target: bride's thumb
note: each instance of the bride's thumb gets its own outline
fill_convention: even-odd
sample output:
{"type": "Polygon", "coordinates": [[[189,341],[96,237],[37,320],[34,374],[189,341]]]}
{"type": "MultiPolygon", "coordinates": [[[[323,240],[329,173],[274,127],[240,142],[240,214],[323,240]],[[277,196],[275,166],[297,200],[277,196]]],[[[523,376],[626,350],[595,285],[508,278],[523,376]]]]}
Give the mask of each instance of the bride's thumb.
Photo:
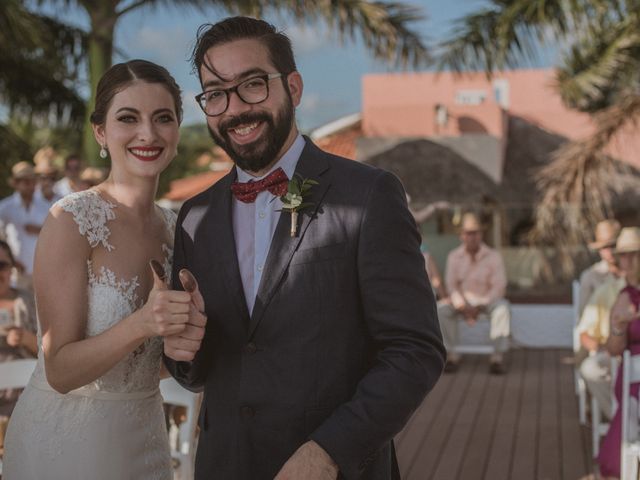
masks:
{"type": "Polygon", "coordinates": [[[166,277],[164,269],[160,263],[157,260],[153,259],[150,262],[151,270],[152,268],[154,282],[153,283],[153,289],[158,290],[167,290],[168,288],[166,284],[166,277]]]}

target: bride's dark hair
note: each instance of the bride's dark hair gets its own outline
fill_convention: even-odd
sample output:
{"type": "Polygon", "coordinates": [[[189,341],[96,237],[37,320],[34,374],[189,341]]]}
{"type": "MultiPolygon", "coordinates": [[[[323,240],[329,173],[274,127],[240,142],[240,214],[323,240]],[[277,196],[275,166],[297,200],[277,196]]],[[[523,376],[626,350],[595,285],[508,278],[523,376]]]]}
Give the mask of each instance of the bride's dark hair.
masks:
{"type": "Polygon", "coordinates": [[[150,83],[159,83],[165,86],[173,98],[179,124],[182,119],[182,109],[181,90],[175,80],[165,68],[152,62],[139,59],[113,65],[104,74],[97,85],[95,108],[89,119],[94,125],[101,125],[105,123],[107,111],[114,96],[135,80],[141,80],[150,83]]]}

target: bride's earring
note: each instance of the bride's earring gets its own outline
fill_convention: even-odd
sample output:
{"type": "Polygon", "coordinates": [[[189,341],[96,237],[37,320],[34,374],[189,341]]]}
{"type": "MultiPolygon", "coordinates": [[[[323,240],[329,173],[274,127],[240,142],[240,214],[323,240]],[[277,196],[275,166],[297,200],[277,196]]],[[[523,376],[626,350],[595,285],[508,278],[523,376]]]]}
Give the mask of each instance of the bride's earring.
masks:
{"type": "Polygon", "coordinates": [[[108,154],[108,152],[106,148],[106,145],[102,145],[99,154],[100,158],[105,159],[107,158],[108,154]]]}

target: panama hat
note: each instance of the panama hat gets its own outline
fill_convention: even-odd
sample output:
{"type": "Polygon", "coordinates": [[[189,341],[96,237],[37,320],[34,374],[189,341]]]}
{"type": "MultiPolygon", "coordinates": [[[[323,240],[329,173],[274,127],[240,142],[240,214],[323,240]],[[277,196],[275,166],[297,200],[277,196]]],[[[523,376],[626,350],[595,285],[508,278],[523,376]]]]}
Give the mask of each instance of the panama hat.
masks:
{"type": "Polygon", "coordinates": [[[618,254],[636,252],[640,251],[640,227],[624,227],[621,231],[618,237],[615,247],[614,253],[618,254]]]}
{"type": "Polygon", "coordinates": [[[617,220],[611,219],[600,221],[596,226],[595,233],[595,241],[589,244],[589,247],[594,250],[597,250],[608,247],[612,247],[616,245],[616,240],[620,231],[620,224],[617,220]]]}
{"type": "Polygon", "coordinates": [[[22,161],[15,164],[11,169],[12,179],[18,180],[19,179],[31,178],[35,178],[36,174],[34,168],[30,163],[25,161],[22,161]]]}

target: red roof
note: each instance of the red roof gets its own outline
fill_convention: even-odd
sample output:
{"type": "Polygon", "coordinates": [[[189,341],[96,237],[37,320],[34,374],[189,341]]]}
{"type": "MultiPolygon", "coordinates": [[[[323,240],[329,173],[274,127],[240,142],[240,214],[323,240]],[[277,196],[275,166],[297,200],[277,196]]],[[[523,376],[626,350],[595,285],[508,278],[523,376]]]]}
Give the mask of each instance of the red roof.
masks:
{"type": "Polygon", "coordinates": [[[357,123],[337,132],[324,137],[318,138],[314,140],[319,147],[327,152],[354,160],[356,159],[356,139],[362,136],[362,125],[359,120],[357,123]]]}
{"type": "Polygon", "coordinates": [[[162,198],[173,201],[184,201],[200,193],[210,187],[227,174],[230,170],[221,170],[219,171],[209,171],[191,176],[181,179],[175,180],[170,183],[170,190],[162,198]]]}

